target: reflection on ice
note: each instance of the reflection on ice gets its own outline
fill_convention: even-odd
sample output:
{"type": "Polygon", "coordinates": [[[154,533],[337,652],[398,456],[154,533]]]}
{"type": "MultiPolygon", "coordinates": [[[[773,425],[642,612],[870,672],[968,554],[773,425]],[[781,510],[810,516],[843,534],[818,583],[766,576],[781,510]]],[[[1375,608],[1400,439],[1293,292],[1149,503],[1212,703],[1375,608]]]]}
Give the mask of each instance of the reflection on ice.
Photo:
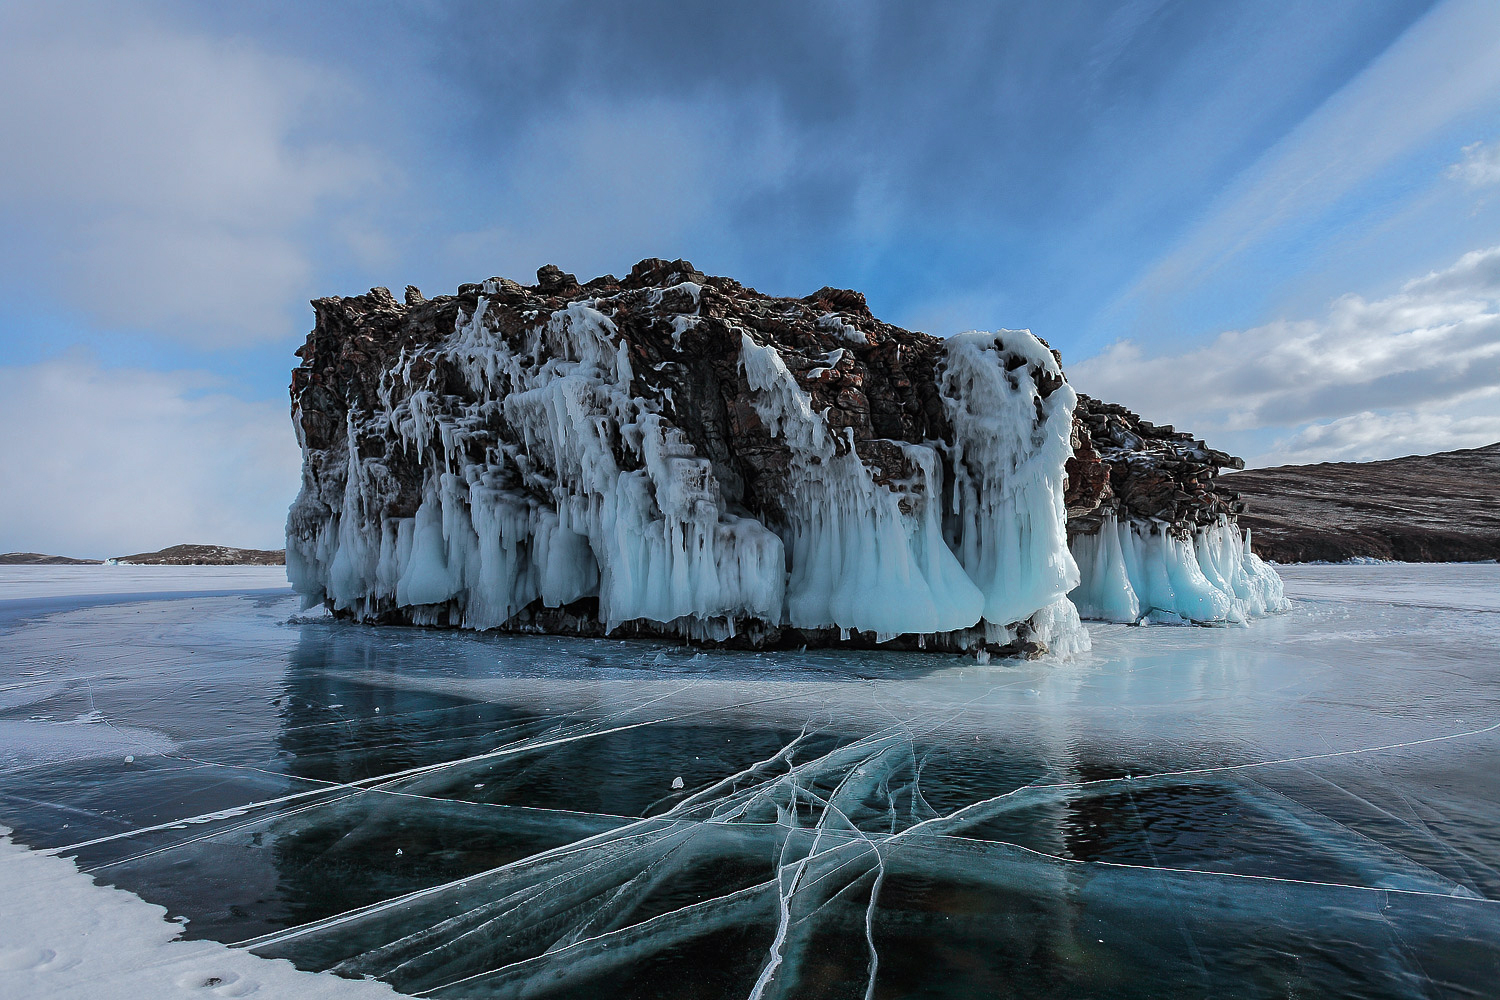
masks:
{"type": "MultiPolygon", "coordinates": [[[[1066,664],[881,653],[709,654],[656,645],[288,623],[294,605],[278,596],[81,607],[0,635],[12,671],[0,723],[71,720],[95,707],[104,723],[160,741],[128,764],[120,757],[15,763],[0,775],[0,819],[33,847],[63,851],[103,878],[189,918],[187,932],[428,996],[1087,996],[1484,995],[1500,971],[1500,812],[1494,615],[1461,600],[1417,613],[1367,584],[1361,601],[1322,592],[1251,631],[1096,627],[1094,653],[1066,664]]],[[[1496,567],[1468,568],[1477,592],[1500,582],[1496,567]]]]}

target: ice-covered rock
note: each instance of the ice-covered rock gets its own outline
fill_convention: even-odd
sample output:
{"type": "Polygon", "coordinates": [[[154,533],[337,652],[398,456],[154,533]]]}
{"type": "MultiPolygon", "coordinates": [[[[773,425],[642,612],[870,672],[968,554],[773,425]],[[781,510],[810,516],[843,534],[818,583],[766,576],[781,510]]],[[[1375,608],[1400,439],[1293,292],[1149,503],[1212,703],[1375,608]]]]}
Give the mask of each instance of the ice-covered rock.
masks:
{"type": "Polygon", "coordinates": [[[770,297],[676,261],[650,259],[622,279],[606,276],[583,283],[549,264],[531,287],[498,277],[429,300],[410,287],[403,305],[386,290],[315,301],[317,321],[292,378],[292,413],[304,454],[303,487],[288,518],[287,574],[308,602],[358,620],[597,635],[670,635],[701,642],[759,646],[852,644],[1033,653],[1085,649],[1088,641],[1068,596],[1081,582],[1068,541],[1068,463],[1076,448],[1075,397],[1052,350],[1025,330],[966,334],[946,341],[881,323],[858,292],[827,288],[801,299],[770,297]]]}
{"type": "Polygon", "coordinates": [[[1243,462],[1169,426],[1157,426],[1124,407],[1081,396],[1077,405],[1067,496],[1071,546],[1082,580],[1071,596],[1083,617],[1118,622],[1161,621],[1203,624],[1240,623],[1287,607],[1281,582],[1275,571],[1251,551],[1248,531],[1241,533],[1235,519],[1245,506],[1217,477],[1222,468],[1243,468],[1243,462]]]}

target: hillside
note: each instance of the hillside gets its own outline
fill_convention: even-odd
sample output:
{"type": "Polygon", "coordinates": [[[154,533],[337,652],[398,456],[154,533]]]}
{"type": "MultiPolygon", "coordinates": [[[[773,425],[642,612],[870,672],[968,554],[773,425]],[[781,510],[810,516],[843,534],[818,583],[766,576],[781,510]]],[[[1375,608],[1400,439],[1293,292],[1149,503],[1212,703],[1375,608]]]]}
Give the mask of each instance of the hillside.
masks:
{"type": "Polygon", "coordinates": [[[285,562],[285,550],[269,550],[245,549],[213,545],[182,544],[169,547],[154,552],[115,557],[113,561],[121,564],[140,565],[281,565],[285,562]]]}
{"type": "Polygon", "coordinates": [[[0,554],[0,565],[100,565],[103,560],[91,559],[84,559],[30,552],[9,552],[0,554]]]}
{"type": "Polygon", "coordinates": [[[1419,561],[1467,561],[1500,558],[1500,447],[1499,443],[1479,448],[1364,463],[1329,463],[1250,470],[1225,475],[1221,482],[1241,495],[1248,507],[1239,523],[1252,529],[1255,552],[1279,562],[1336,561],[1357,557],[1419,561]]]}

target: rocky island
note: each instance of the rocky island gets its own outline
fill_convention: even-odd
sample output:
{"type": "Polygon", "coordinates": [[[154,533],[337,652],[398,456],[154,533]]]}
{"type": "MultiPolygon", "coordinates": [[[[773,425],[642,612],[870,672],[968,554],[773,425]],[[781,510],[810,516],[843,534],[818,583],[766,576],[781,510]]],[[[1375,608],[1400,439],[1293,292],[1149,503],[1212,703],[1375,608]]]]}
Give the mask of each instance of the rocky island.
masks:
{"type": "Polygon", "coordinates": [[[496,277],[429,300],[411,286],[399,302],[387,289],[314,301],[316,320],[291,381],[292,418],[304,453],[303,485],[287,519],[287,574],[305,599],[361,621],[625,636],[662,636],[754,647],[848,644],[1029,653],[1086,647],[1078,613],[1111,620],[1241,621],[1283,606],[1279,579],[1250,550],[1237,525],[1237,498],[1218,484],[1218,470],[1237,461],[1170,427],[1156,427],[1120,407],[1077,396],[1053,351],[1026,330],[937,338],[878,321],[859,292],[825,287],[801,299],[764,295],[730,278],[705,276],[684,260],[646,259],[619,280],[610,274],[584,282],[549,264],[531,286],[496,277]]]}
{"type": "Polygon", "coordinates": [[[13,566],[18,565],[41,566],[77,565],[101,565],[104,560],[71,557],[33,552],[7,552],[0,554],[0,565],[13,566]]]}

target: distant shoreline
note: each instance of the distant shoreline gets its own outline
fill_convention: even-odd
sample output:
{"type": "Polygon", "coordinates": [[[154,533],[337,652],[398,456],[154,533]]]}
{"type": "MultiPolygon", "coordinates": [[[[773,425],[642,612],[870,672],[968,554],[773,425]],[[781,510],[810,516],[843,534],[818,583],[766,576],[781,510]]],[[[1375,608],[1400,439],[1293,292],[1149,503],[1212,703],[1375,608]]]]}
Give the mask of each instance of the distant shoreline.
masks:
{"type": "Polygon", "coordinates": [[[285,551],[253,549],[214,545],[181,544],[154,551],[114,557],[107,559],[89,559],[30,552],[0,553],[0,565],[63,566],[68,565],[185,566],[264,566],[285,565],[285,551]]]}

